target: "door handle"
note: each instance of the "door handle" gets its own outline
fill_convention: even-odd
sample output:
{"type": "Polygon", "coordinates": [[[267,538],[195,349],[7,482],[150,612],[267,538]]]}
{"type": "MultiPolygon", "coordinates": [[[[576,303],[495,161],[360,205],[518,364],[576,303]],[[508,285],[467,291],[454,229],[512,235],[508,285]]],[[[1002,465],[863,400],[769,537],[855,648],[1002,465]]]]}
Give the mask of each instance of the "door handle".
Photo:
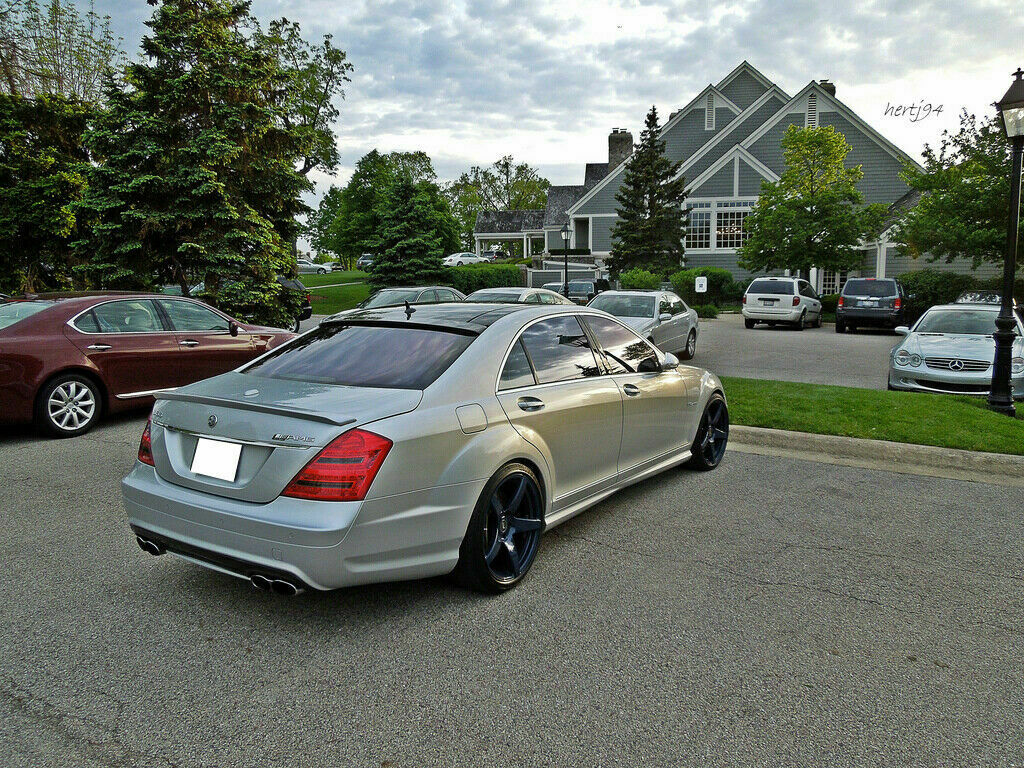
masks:
{"type": "Polygon", "coordinates": [[[188,339],[183,341],[179,342],[181,346],[190,347],[194,347],[199,345],[199,341],[188,339]]]}
{"type": "Polygon", "coordinates": [[[542,410],[545,404],[540,399],[533,397],[520,397],[517,403],[518,407],[523,411],[532,412],[542,410]]]}
{"type": "Polygon", "coordinates": [[[628,383],[623,386],[624,393],[628,396],[634,397],[641,394],[640,388],[633,384],[628,383]]]}
{"type": "Polygon", "coordinates": [[[96,343],[86,347],[91,350],[102,351],[110,350],[113,347],[108,344],[96,343]]]}

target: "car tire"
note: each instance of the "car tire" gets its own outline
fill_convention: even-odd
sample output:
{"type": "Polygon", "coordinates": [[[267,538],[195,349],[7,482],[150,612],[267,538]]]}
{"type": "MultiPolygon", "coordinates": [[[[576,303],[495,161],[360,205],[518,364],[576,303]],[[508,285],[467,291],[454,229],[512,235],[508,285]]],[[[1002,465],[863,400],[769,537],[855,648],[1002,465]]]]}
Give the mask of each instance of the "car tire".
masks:
{"type": "Polygon", "coordinates": [[[97,423],[103,411],[103,400],[99,386],[91,379],[80,374],[65,374],[52,379],[41,388],[37,396],[35,407],[35,423],[43,433],[56,438],[74,437],[86,433],[97,423]]]}
{"type": "Polygon", "coordinates": [[[801,315],[799,319],[795,325],[795,330],[799,331],[803,331],[806,326],[806,309],[801,315]]]}
{"type": "Polygon", "coordinates": [[[687,464],[691,468],[700,471],[709,471],[715,469],[720,463],[728,443],[729,423],[728,410],[723,396],[716,392],[711,397],[703,412],[694,441],[691,447],[691,458],[687,464]]]}
{"type": "Polygon", "coordinates": [[[823,327],[823,323],[822,312],[819,311],[815,322],[814,327],[819,329],[823,327]]]}
{"type": "Polygon", "coordinates": [[[463,266],[463,262],[462,261],[458,261],[455,266],[463,266]]]}
{"type": "Polygon", "coordinates": [[[746,329],[752,329],[754,328],[756,324],[754,320],[750,319],[744,319],[744,324],[746,329]]]}
{"type": "Polygon", "coordinates": [[[300,328],[301,320],[297,317],[296,317],[292,325],[291,331],[294,333],[300,333],[300,328]]]}
{"type": "Polygon", "coordinates": [[[688,335],[686,345],[681,352],[682,359],[690,360],[694,358],[696,346],[696,332],[692,329],[688,335]]]}
{"type": "Polygon", "coordinates": [[[845,333],[846,329],[845,323],[841,320],[837,319],[835,325],[835,333],[845,333]]]}
{"type": "Polygon", "coordinates": [[[327,270],[324,268],[318,268],[317,270],[317,274],[319,275],[323,275],[327,274],[327,270]]]}
{"type": "Polygon", "coordinates": [[[501,468],[486,484],[475,507],[459,552],[459,560],[452,574],[456,581],[469,589],[492,594],[507,591],[523,580],[535,560],[544,526],[544,498],[537,475],[524,464],[512,462],[501,468]]]}
{"type": "Polygon", "coordinates": [[[856,332],[857,330],[857,326],[853,325],[848,325],[847,328],[848,330],[851,334],[856,332]]]}

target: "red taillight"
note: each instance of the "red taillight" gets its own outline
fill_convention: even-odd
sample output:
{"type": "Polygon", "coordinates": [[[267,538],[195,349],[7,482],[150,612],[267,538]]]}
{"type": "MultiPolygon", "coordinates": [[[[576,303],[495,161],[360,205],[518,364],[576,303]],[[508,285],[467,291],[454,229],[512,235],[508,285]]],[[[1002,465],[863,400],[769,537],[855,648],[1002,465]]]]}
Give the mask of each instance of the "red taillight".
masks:
{"type": "Polygon", "coordinates": [[[800,300],[800,296],[796,294],[793,298],[792,302],[792,306],[797,307],[795,306],[799,306],[800,300]]]}
{"type": "Polygon", "coordinates": [[[841,295],[838,299],[838,307],[844,307],[844,299],[841,295]]]}
{"type": "Polygon", "coordinates": [[[742,297],[742,303],[745,304],[747,303],[747,296],[744,294],[742,297]]]}
{"type": "Polygon", "coordinates": [[[358,501],[363,500],[393,443],[388,439],[367,431],[355,429],[338,436],[303,468],[281,494],[288,497],[327,501],[358,501]]]}
{"type": "Polygon", "coordinates": [[[143,463],[147,464],[151,466],[155,466],[151,448],[151,416],[142,434],[138,451],[138,460],[143,463]]]}
{"type": "Polygon", "coordinates": [[[894,300],[894,309],[899,310],[901,307],[902,302],[900,297],[896,297],[894,300]]]}

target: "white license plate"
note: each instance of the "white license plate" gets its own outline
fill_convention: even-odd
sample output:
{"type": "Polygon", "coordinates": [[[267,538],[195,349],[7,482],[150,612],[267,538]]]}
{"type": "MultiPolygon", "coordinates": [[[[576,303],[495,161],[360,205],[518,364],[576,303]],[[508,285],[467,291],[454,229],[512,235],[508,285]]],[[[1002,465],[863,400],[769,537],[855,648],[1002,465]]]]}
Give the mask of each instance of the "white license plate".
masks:
{"type": "Polygon", "coordinates": [[[231,482],[235,481],[242,446],[237,443],[231,443],[204,438],[199,438],[191,465],[191,472],[201,475],[231,482]]]}
{"type": "Polygon", "coordinates": [[[776,299],[760,299],[762,306],[774,306],[777,301],[776,299]]]}
{"type": "Polygon", "coordinates": [[[860,306],[869,307],[875,307],[879,306],[878,301],[872,300],[864,300],[860,302],[860,306]]]}

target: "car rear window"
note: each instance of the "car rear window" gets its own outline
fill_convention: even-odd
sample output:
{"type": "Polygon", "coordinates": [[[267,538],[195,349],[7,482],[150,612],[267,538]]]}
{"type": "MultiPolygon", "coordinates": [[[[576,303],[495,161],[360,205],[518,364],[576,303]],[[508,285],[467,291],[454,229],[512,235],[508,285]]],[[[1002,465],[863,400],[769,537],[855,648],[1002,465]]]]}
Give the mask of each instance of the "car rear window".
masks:
{"type": "Polygon", "coordinates": [[[445,330],[395,326],[371,326],[325,323],[318,328],[281,347],[244,369],[245,373],[264,377],[338,385],[380,388],[423,389],[433,382],[457,359],[473,340],[474,336],[445,330]]]}
{"type": "Polygon", "coordinates": [[[786,280],[773,280],[759,279],[753,281],[747,289],[747,293],[752,294],[767,294],[790,295],[794,295],[794,282],[786,280]]]}
{"type": "Polygon", "coordinates": [[[44,300],[36,300],[32,301],[13,301],[0,304],[0,329],[4,329],[16,323],[48,308],[53,306],[56,302],[44,300]]]}
{"type": "Polygon", "coordinates": [[[496,293],[488,292],[486,293],[480,292],[470,294],[465,301],[471,302],[490,303],[518,303],[521,294],[517,293],[505,292],[496,293]]]}
{"type": "Polygon", "coordinates": [[[371,296],[360,305],[363,308],[371,308],[400,305],[407,301],[411,302],[415,302],[419,296],[421,289],[401,289],[397,290],[382,290],[371,296]]]}
{"type": "Polygon", "coordinates": [[[898,296],[895,281],[889,280],[849,279],[843,289],[843,296],[863,296],[876,298],[898,296]]]}

